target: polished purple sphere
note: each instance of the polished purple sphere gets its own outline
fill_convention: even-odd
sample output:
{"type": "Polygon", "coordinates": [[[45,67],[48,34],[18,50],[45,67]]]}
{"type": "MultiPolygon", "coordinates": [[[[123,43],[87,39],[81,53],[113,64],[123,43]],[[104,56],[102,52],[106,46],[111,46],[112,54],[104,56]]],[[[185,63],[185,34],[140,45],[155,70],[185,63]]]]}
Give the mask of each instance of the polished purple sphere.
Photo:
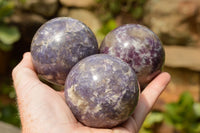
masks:
{"type": "Polygon", "coordinates": [[[68,17],[59,17],[48,21],[40,27],[34,36],[32,41],[31,48],[31,52],[33,64],[38,74],[44,79],[58,85],[64,85],[67,75],[72,67],[79,61],[84,58],[90,55],[98,53],[98,46],[97,41],[92,31],[84,24],[78,20],[68,17]]]}
{"type": "Polygon", "coordinates": [[[157,75],[160,73],[164,62],[165,57],[165,53],[161,42],[157,35],[151,31],[151,30],[144,26],[137,24],[128,24],[121,26],[108,33],[102,42],[101,46],[100,47],[100,53],[103,53],[115,56],[120,58],[126,62],[133,68],[137,75],[140,84],[142,89],[157,75]]]}
{"type": "Polygon", "coordinates": [[[85,125],[91,127],[106,128],[110,128],[115,126],[127,120],[132,113],[134,109],[137,104],[139,95],[139,85],[137,81],[137,78],[135,73],[129,65],[120,59],[106,54],[97,54],[85,58],[78,63],[73,67],[68,75],[65,85],[65,94],[66,102],[77,119],[79,121],[85,125]]]}

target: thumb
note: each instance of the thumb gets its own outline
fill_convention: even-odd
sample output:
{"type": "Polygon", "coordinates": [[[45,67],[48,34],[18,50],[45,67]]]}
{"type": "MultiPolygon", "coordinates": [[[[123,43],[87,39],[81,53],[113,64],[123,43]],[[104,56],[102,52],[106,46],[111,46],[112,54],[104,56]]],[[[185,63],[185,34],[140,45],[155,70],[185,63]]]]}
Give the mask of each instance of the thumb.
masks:
{"type": "MultiPolygon", "coordinates": [[[[37,129],[39,133],[46,130],[48,132],[52,127],[53,124],[56,128],[56,125],[62,125],[58,127],[60,127],[63,125],[68,124],[69,126],[77,122],[69,108],[66,104],[63,98],[61,95],[48,86],[42,83],[39,79],[35,71],[34,70],[33,65],[31,59],[31,55],[29,51],[29,53],[25,53],[22,60],[13,70],[12,75],[14,83],[14,87],[16,91],[18,104],[22,126],[23,130],[30,130],[26,132],[33,132],[35,133],[37,129]]],[[[59,129],[60,130],[63,128],[59,129]]]]}
{"type": "Polygon", "coordinates": [[[34,68],[31,60],[31,56],[30,52],[28,52],[24,54],[23,57],[22,61],[13,69],[12,74],[13,81],[15,90],[16,90],[17,95],[20,95],[27,91],[29,91],[29,89],[36,85],[41,83],[35,71],[34,72],[34,68]]]}

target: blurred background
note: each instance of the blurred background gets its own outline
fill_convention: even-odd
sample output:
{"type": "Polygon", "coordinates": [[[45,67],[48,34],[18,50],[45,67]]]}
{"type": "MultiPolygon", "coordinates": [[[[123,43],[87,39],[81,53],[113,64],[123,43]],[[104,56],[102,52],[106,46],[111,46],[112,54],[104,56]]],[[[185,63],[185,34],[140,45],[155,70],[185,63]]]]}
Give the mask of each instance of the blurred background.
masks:
{"type": "Polygon", "coordinates": [[[147,26],[159,36],[163,43],[165,49],[166,55],[164,70],[170,73],[172,77],[171,81],[165,92],[161,96],[153,108],[153,110],[146,119],[139,133],[200,133],[200,48],[200,0],[0,0],[0,86],[0,132],[5,133],[20,133],[20,121],[16,104],[16,97],[12,82],[11,73],[13,68],[22,58],[23,53],[30,50],[30,46],[33,35],[40,26],[49,19],[60,16],[68,16],[78,19],[88,25],[96,35],[99,45],[106,34],[113,29],[121,25],[128,23],[138,23],[147,26]]]}

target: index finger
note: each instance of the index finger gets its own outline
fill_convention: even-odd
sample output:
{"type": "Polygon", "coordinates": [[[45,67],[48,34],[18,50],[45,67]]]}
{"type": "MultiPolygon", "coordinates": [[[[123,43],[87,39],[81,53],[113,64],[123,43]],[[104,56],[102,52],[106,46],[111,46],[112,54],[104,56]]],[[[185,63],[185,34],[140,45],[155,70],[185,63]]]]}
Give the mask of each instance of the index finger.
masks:
{"type": "Polygon", "coordinates": [[[171,78],[169,74],[167,72],[163,72],[157,76],[143,91],[140,96],[138,103],[138,104],[135,109],[134,114],[133,114],[131,119],[127,122],[126,127],[130,131],[134,131],[135,127],[136,128],[139,130],[148,113],[149,113],[152,108],[154,104],[157,100],[160,95],[164,90],[168,84],[171,78]]]}

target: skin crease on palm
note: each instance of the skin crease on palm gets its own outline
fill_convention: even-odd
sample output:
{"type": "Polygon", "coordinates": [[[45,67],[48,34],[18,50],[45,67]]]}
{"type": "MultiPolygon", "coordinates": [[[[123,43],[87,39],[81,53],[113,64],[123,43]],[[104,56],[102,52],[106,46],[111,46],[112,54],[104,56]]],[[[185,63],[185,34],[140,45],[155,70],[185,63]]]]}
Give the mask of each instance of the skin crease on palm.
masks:
{"type": "Polygon", "coordinates": [[[141,94],[138,103],[132,116],[124,123],[118,126],[111,129],[100,129],[87,127],[78,122],[73,115],[69,108],[65,102],[64,96],[64,92],[59,92],[54,90],[39,80],[37,75],[35,71],[31,60],[31,56],[30,51],[24,54],[22,61],[13,69],[12,75],[17,96],[17,102],[20,114],[21,121],[22,125],[22,133],[135,133],[139,132],[141,126],[148,113],[150,112],[152,107],[160,95],[166,87],[170,80],[170,76],[167,72],[163,72],[156,77],[144,90],[141,94]]]}

